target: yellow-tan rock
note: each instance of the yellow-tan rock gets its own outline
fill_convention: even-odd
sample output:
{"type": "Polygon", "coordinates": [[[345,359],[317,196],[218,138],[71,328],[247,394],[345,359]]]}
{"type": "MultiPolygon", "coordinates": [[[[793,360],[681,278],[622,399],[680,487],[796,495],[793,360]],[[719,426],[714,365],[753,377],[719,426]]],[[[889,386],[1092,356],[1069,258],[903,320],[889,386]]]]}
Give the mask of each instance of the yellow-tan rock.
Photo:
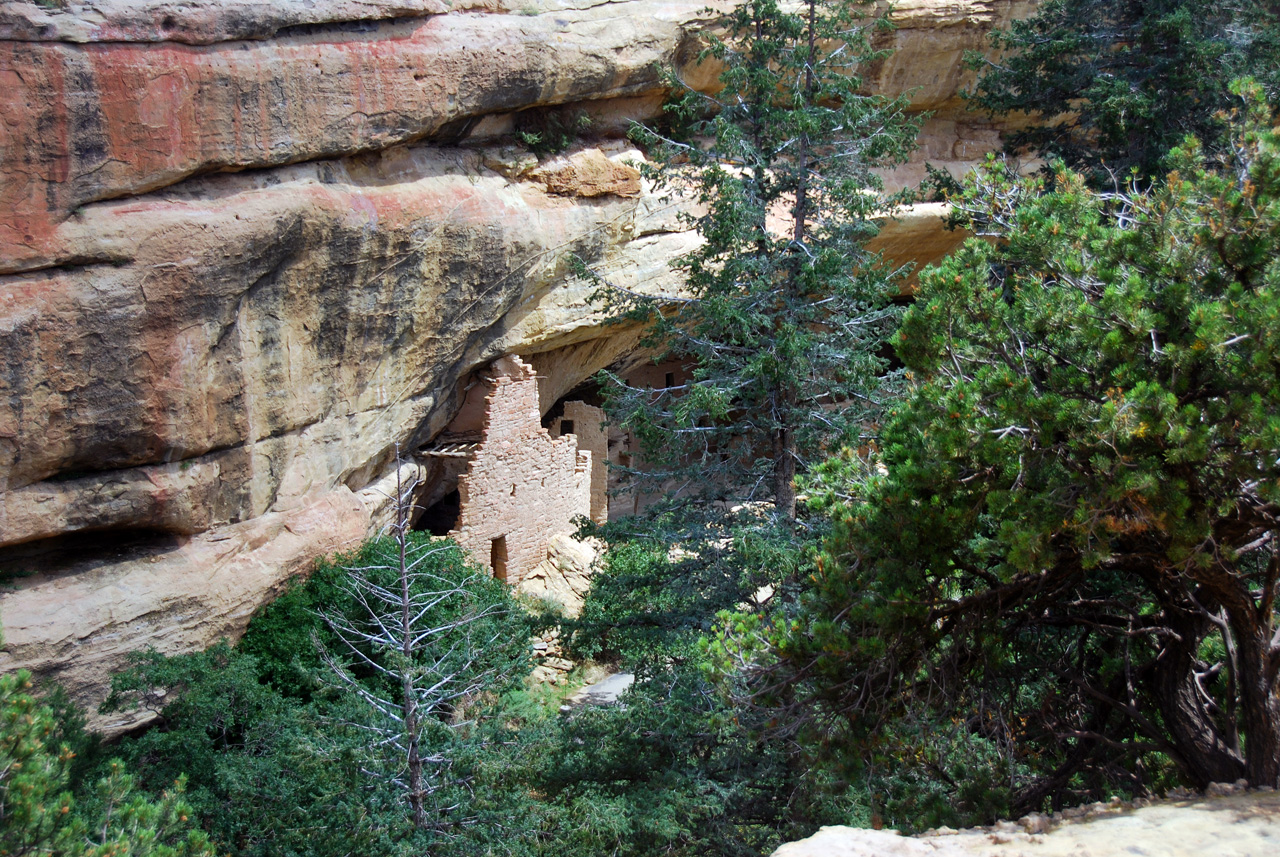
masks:
{"type": "Polygon", "coordinates": [[[1231,786],[1209,788],[1220,795],[1174,799],[1137,806],[1118,801],[1070,810],[1052,816],[1034,815],[984,828],[963,830],[941,829],[910,838],[899,835],[896,831],[826,827],[807,839],[782,845],[771,857],[1128,857],[1132,855],[1160,855],[1164,857],[1198,857],[1205,854],[1264,856],[1273,853],[1280,840],[1276,830],[1280,819],[1280,796],[1273,791],[1246,792],[1231,786]]]}

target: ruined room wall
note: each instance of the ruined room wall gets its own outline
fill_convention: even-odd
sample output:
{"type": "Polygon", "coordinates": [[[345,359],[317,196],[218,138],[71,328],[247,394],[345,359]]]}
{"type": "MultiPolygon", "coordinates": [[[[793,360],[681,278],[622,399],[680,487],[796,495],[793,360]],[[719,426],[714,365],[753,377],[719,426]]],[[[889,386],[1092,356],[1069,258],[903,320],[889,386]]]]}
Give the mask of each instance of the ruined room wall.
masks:
{"type": "Polygon", "coordinates": [[[603,410],[579,401],[565,402],[563,415],[555,420],[551,431],[557,438],[569,433],[576,437],[578,449],[591,452],[590,491],[590,519],[598,524],[607,522],[609,513],[608,484],[608,434],[604,424],[606,415],[603,410]],[[567,421],[573,423],[571,432],[563,425],[567,421]]]}
{"type": "Polygon", "coordinates": [[[461,506],[458,528],[451,534],[479,563],[515,586],[547,556],[547,540],[553,535],[574,532],[573,518],[591,511],[590,487],[591,453],[579,450],[575,436],[554,438],[541,426],[535,374],[529,366],[512,355],[495,363],[493,388],[486,400],[487,411],[481,444],[459,483],[461,506]],[[505,540],[505,575],[494,564],[494,546],[497,539],[505,540]]]}
{"type": "MultiPolygon", "coordinates": [[[[627,369],[623,374],[624,381],[632,387],[657,389],[685,384],[692,379],[692,373],[684,360],[672,358],[657,364],[647,361],[627,369]]],[[[612,493],[608,513],[613,520],[640,513],[658,499],[658,494],[636,492],[627,486],[625,477],[619,469],[606,472],[607,490],[612,493]]],[[[640,470],[646,469],[645,463],[631,437],[628,433],[615,426],[611,431],[607,443],[607,460],[617,467],[633,467],[640,470]]]]}

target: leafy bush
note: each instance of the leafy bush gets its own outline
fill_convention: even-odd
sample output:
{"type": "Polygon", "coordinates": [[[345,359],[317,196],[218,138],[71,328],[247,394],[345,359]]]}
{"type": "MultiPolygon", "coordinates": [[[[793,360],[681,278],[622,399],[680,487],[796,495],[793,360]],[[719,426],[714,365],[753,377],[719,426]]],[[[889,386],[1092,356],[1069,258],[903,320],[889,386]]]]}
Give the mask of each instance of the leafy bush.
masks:
{"type": "Polygon", "coordinates": [[[515,135],[530,151],[539,156],[560,154],[570,148],[592,128],[592,118],[584,110],[551,109],[526,110],[517,114],[515,135]]]}

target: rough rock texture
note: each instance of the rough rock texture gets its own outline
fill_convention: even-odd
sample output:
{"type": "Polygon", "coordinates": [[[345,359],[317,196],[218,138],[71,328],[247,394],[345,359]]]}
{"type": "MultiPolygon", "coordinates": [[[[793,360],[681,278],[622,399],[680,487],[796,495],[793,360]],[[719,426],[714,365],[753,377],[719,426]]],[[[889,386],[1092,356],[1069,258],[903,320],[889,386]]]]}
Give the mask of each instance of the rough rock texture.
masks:
{"type": "Polygon", "coordinates": [[[638,198],[641,194],[641,173],[635,166],[610,160],[599,150],[590,149],[572,154],[569,158],[558,158],[535,171],[533,175],[543,181],[548,192],[561,195],[583,197],[617,196],[627,198],[638,198]]]}
{"type": "MultiPolygon", "coordinates": [[[[200,649],[223,637],[237,638],[255,609],[275,594],[290,575],[308,571],[316,556],[351,546],[365,536],[370,515],[358,498],[345,488],[308,497],[288,512],[270,512],[248,521],[191,537],[175,537],[163,540],[99,542],[87,551],[84,546],[67,545],[67,561],[56,575],[26,579],[21,590],[5,598],[4,630],[9,653],[4,667],[58,665],[57,678],[76,699],[100,700],[104,675],[119,667],[128,653],[152,645],[171,651],[200,649]]],[[[98,720],[97,725],[109,732],[131,727],[146,715],[127,712],[98,720]]]]}
{"type": "Polygon", "coordinates": [[[601,546],[593,540],[579,541],[566,534],[557,534],[547,540],[547,558],[521,580],[520,588],[522,592],[548,601],[559,607],[567,616],[574,617],[579,615],[589,587],[594,564],[601,546]]]}
{"type": "Polygon", "coordinates": [[[1065,824],[1043,816],[1030,816],[1020,822],[1004,822],[988,828],[961,831],[947,830],[905,838],[894,832],[827,826],[808,839],[786,844],[773,853],[773,857],[1204,857],[1269,857],[1280,847],[1280,795],[1273,792],[1239,792],[1224,796],[1171,800],[1139,808],[1118,804],[1067,812],[1065,824]]]}
{"type": "Polygon", "coordinates": [[[258,168],[369,151],[424,138],[458,139],[481,117],[527,107],[659,92],[658,66],[673,63],[684,38],[681,24],[662,15],[670,9],[687,19],[694,10],[645,0],[630,0],[629,26],[617,26],[617,11],[609,6],[534,16],[466,13],[295,28],[274,39],[193,46],[171,42],[126,43],[0,42],[0,72],[6,119],[0,143],[0,206],[9,213],[0,222],[0,270],[27,270],[84,259],[58,228],[86,203],[145,192],[208,170],[258,168]]]}
{"type": "MultiPolygon", "coordinates": [[[[537,370],[540,411],[635,347],[635,331],[602,329],[566,259],[576,252],[626,288],[671,288],[667,261],[696,240],[627,164],[641,156],[616,137],[629,119],[655,116],[662,98],[659,65],[675,65],[694,87],[713,87],[716,69],[693,65],[705,16],[701,0],[312,0],[300,4],[265,0],[7,0],[0,5],[0,572],[1,669],[23,666],[68,683],[81,703],[95,704],[125,651],[147,645],[180,652],[239,634],[254,606],[319,555],[355,543],[387,520],[383,484],[394,475],[395,454],[425,444],[454,417],[473,371],[506,354],[519,354],[537,370]],[[593,137],[563,157],[540,162],[510,136],[548,110],[591,116],[593,137]]],[[[959,171],[996,143],[996,129],[960,110],[961,52],[982,46],[987,29],[1027,7],[1021,0],[911,0],[896,5],[895,53],[867,78],[877,92],[910,92],[914,108],[931,110],[920,157],[890,182],[913,181],[926,159],[959,171]]],[[[894,259],[942,253],[933,211],[913,213],[881,240],[894,259]]]]}
{"type": "Polygon", "coordinates": [[[591,451],[580,448],[575,435],[551,435],[541,424],[537,385],[532,368],[517,358],[507,356],[496,362],[485,403],[484,423],[478,444],[458,482],[460,513],[456,528],[449,533],[483,567],[502,580],[518,586],[546,557],[548,537],[575,532],[574,519],[591,513],[592,470],[605,466],[599,461],[593,461],[591,451]]]}

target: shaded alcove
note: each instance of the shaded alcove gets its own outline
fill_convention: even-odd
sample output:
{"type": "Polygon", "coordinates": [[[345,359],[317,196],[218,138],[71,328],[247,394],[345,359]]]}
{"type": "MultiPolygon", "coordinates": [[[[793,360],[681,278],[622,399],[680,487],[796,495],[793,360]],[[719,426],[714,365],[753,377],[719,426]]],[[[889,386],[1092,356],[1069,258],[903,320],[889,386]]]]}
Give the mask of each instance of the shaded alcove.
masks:
{"type": "Polygon", "coordinates": [[[596,407],[603,407],[602,387],[593,379],[588,379],[575,387],[555,402],[542,417],[541,422],[542,426],[552,432],[554,436],[573,433],[572,420],[568,429],[562,426],[558,435],[553,430],[557,426],[557,421],[563,418],[566,403],[575,401],[580,402],[596,407]]]}
{"type": "Polygon", "coordinates": [[[441,537],[446,536],[457,526],[461,510],[461,503],[460,492],[455,488],[423,511],[413,525],[414,530],[428,532],[432,535],[441,537]]]}
{"type": "Polygon", "coordinates": [[[102,565],[141,560],[178,549],[188,540],[186,536],[154,528],[138,527],[117,527],[83,530],[60,534],[0,548],[0,584],[35,575],[53,575],[82,572],[102,565]]]}

